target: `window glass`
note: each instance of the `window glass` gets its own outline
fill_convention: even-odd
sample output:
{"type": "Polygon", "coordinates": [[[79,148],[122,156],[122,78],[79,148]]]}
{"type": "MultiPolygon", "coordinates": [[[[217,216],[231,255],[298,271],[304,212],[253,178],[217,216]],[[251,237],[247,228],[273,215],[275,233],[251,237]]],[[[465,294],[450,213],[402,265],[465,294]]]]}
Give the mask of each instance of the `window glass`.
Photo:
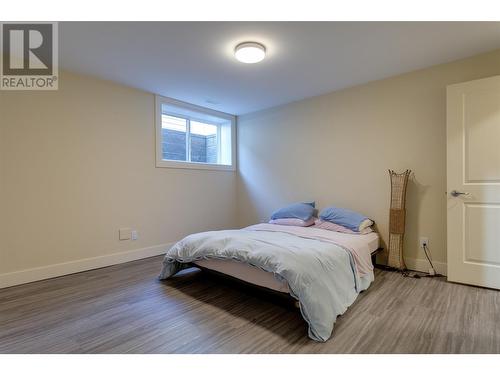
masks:
{"type": "Polygon", "coordinates": [[[195,121],[190,121],[190,153],[191,157],[190,161],[215,164],[218,160],[218,139],[217,135],[218,131],[218,126],[210,124],[207,124],[195,121]]]}
{"type": "Polygon", "coordinates": [[[187,135],[187,120],[185,119],[163,114],[162,117],[162,139],[161,143],[162,147],[162,158],[165,160],[172,160],[187,161],[186,139],[187,135]]]}

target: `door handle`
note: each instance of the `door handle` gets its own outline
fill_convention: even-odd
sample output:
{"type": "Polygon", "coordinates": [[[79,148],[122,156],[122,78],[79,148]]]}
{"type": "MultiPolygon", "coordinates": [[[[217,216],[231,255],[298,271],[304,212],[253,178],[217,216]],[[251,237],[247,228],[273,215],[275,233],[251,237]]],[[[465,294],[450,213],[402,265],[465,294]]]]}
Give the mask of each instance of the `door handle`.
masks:
{"type": "Polygon", "coordinates": [[[461,195],[470,195],[470,193],[468,192],[461,192],[454,190],[453,189],[450,193],[453,197],[457,197],[461,195]]]}

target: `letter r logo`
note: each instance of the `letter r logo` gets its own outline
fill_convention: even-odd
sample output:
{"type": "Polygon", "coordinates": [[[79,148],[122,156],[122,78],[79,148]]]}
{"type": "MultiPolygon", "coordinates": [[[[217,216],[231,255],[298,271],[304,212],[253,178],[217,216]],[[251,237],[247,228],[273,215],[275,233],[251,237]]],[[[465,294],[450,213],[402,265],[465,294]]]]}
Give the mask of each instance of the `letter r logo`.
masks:
{"type": "Polygon", "coordinates": [[[53,74],[53,24],[14,24],[4,23],[2,26],[3,75],[15,75],[17,76],[36,75],[40,76],[53,74]]]}

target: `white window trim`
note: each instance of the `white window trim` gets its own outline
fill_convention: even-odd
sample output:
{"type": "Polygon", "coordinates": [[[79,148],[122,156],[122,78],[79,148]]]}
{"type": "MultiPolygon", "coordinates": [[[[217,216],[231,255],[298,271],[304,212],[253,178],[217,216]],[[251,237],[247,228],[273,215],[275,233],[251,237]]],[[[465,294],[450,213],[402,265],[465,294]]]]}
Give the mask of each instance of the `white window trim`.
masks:
{"type": "MultiPolygon", "coordinates": [[[[187,103],[158,95],[155,96],[155,116],[156,138],[156,167],[167,168],[197,169],[208,170],[231,171],[236,171],[236,117],[232,115],[203,107],[187,103]],[[169,104],[206,114],[211,115],[230,120],[231,124],[231,165],[212,164],[206,163],[181,161],[167,160],[163,160],[162,155],[162,147],[161,143],[162,139],[162,120],[161,116],[162,112],[162,104],[169,104]]],[[[218,139],[219,147],[219,152],[218,159],[220,156],[220,139],[218,139]]]]}

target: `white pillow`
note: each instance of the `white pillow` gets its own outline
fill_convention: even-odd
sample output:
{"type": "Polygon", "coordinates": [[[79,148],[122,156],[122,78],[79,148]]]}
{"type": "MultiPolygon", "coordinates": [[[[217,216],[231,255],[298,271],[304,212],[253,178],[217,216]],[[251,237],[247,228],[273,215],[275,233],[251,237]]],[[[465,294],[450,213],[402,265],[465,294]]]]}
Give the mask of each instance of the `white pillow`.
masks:
{"type": "Polygon", "coordinates": [[[364,219],[366,220],[362,221],[359,227],[359,232],[361,232],[365,229],[371,227],[374,223],[373,221],[369,219],[364,219]]]}
{"type": "Polygon", "coordinates": [[[293,226],[306,227],[310,226],[314,224],[315,218],[313,217],[306,221],[296,218],[285,218],[270,220],[269,223],[271,224],[282,225],[293,226]]]}

